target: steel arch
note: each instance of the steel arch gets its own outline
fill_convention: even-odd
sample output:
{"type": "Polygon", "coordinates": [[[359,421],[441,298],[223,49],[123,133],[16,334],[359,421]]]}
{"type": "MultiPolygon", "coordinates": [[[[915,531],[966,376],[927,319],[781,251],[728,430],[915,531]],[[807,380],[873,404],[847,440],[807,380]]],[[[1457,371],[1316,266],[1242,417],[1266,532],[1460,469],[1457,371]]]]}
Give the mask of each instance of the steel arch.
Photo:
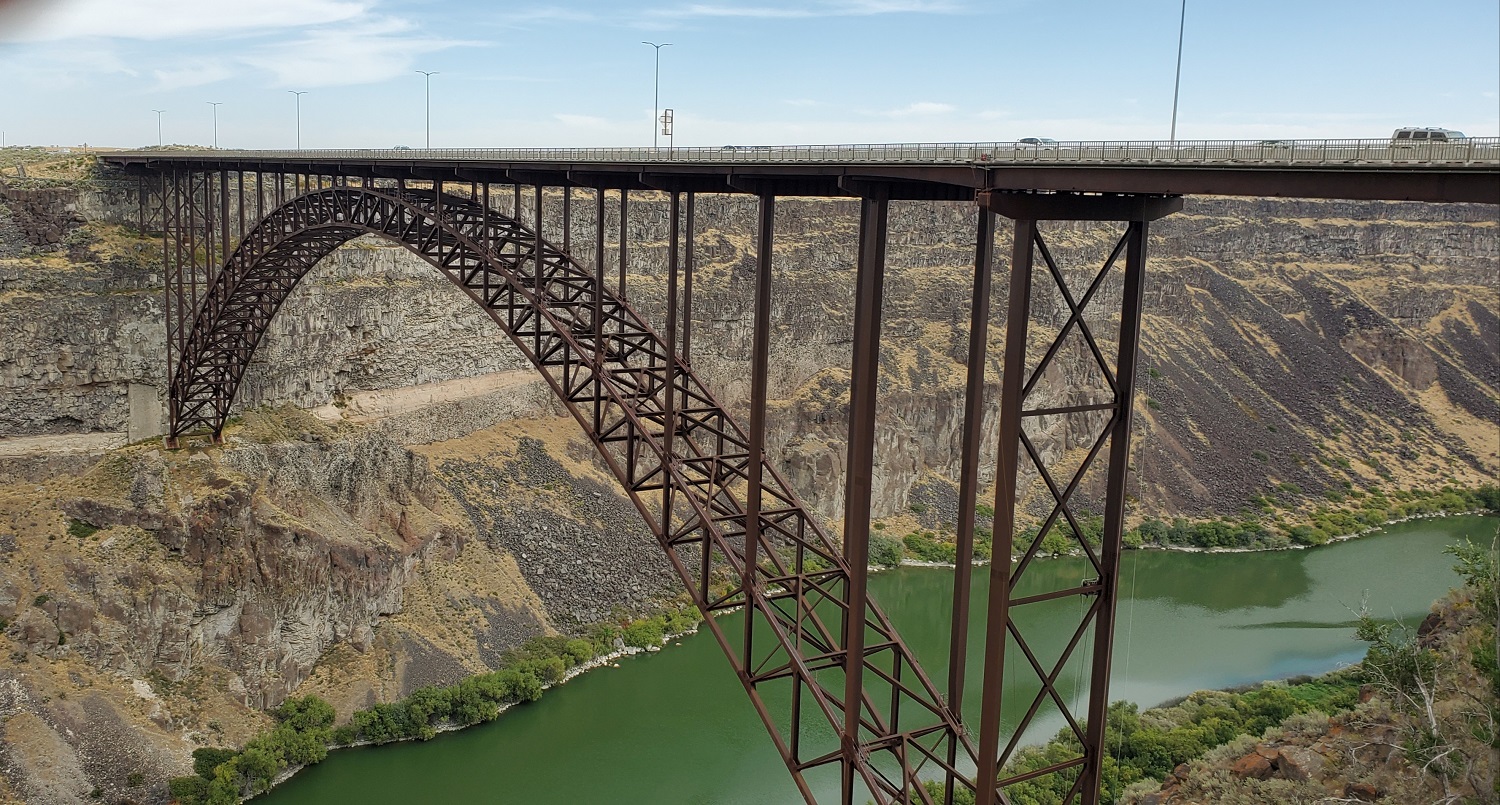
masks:
{"type": "Polygon", "coordinates": [[[973,749],[956,716],[873,601],[864,603],[862,703],[853,735],[845,724],[845,621],[853,617],[849,564],[771,463],[764,458],[703,383],[634,309],[569,256],[517,221],[472,199],[435,190],[338,186],[303,193],[272,210],[244,236],[213,276],[197,304],[170,384],[171,439],[202,428],[220,436],[242,377],[269,323],[300,280],[329,252],[356,237],[370,233],[396,242],[430,263],[482,307],[537,369],[593,442],[652,531],[736,671],[807,802],[815,801],[805,773],[826,766],[857,777],[877,802],[932,802],[921,779],[951,776],[972,789],[973,749]],[[757,535],[746,545],[749,476],[755,468],[761,477],[757,535]],[[744,634],[731,634],[717,616],[744,608],[744,634]],[[954,745],[965,748],[960,759],[949,753],[954,745]]]}

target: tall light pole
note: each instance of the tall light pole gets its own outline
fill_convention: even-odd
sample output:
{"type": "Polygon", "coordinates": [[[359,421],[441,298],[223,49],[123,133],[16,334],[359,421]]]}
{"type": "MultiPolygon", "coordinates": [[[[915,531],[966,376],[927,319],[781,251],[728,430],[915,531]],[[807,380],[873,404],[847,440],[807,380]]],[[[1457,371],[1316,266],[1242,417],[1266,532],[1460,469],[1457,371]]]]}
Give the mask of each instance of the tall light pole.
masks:
{"type": "Polygon", "coordinates": [[[657,137],[656,118],[659,112],[659,73],[660,49],[673,43],[656,43],[644,41],[642,43],[651,46],[655,49],[655,60],[653,106],[653,148],[656,148],[658,143],[657,137]]]}
{"type": "Polygon", "coordinates": [[[299,91],[287,90],[296,97],[296,149],[300,151],[300,96],[307,93],[307,91],[299,91]]]}
{"type": "Polygon", "coordinates": [[[415,72],[425,75],[426,89],[426,142],[425,149],[430,150],[430,76],[440,73],[437,71],[432,71],[416,70],[415,72]]]}
{"type": "Polygon", "coordinates": [[[1170,141],[1175,143],[1175,133],[1179,93],[1183,45],[1183,36],[1185,28],[1185,12],[1187,0],[1182,0],[1179,27],[1179,38],[1176,69],[1176,77],[1174,81],[1174,91],[1170,135],[1170,141]]]}
{"type": "Polygon", "coordinates": [[[158,147],[163,146],[162,135],[162,116],[165,110],[154,109],[153,111],[158,115],[158,147]]]}
{"type": "Polygon", "coordinates": [[[223,102],[207,102],[213,109],[213,134],[212,147],[217,149],[217,106],[223,105],[223,102]]]}

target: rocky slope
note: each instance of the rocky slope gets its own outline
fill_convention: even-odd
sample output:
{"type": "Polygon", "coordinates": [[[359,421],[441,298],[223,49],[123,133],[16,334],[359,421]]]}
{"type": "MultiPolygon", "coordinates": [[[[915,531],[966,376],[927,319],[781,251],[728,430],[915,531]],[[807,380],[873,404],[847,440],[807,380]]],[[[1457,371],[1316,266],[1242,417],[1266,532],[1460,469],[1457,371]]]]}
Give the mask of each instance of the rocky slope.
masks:
{"type": "MultiPolygon", "coordinates": [[[[1469,587],[1438,602],[1406,646],[1412,667],[1423,671],[1404,685],[1372,682],[1361,687],[1358,707],[1330,718],[1318,712],[1298,715],[1258,736],[1244,736],[1177,768],[1163,781],[1144,781],[1129,788],[1120,799],[1121,805],[1230,805],[1271,802],[1294,805],[1342,802],[1393,805],[1447,802],[1500,803],[1497,758],[1493,744],[1496,712],[1500,712],[1492,659],[1496,648],[1493,606],[1485,613],[1469,587]],[[1408,685],[1415,699],[1401,702],[1399,690],[1408,685]]],[[[1370,670],[1366,659],[1364,675],[1370,680],[1392,681],[1370,670]]]]}
{"type": "MultiPolygon", "coordinates": [[[[195,744],[239,742],[262,722],[256,710],[295,692],[316,692],[348,710],[473,672],[525,637],[639,609],[674,593],[662,558],[574,426],[479,310],[426,266],[392,247],[361,240],[333,254],[280,312],[243,385],[227,448],[163,453],[150,441],[107,453],[50,451],[69,433],[140,433],[164,384],[159,243],[130,234],[131,185],[98,180],[5,187],[0,196],[0,448],[0,507],[0,615],[5,621],[0,703],[6,717],[0,763],[11,795],[37,802],[78,802],[97,786],[112,800],[156,798],[195,744]]],[[[1198,199],[1154,229],[1138,431],[1139,510],[1164,515],[1230,515],[1272,488],[1293,506],[1343,484],[1420,486],[1491,479],[1500,468],[1496,277],[1500,230],[1492,207],[1198,199]]],[[[932,527],[951,520],[962,399],[973,211],[963,204],[892,204],[875,514],[919,514],[932,527]]],[[[853,201],[784,199],[778,206],[772,378],[772,447],[794,484],[834,524],[840,514],[856,212],[853,201]]],[[[693,364],[733,409],[746,395],[754,203],[737,197],[701,197],[693,364]]],[[[660,199],[632,203],[630,301],[659,319],[667,224],[660,199]]],[[[1105,224],[1057,224],[1047,234],[1071,281],[1084,282],[1117,235],[1105,224]]],[[[1097,383],[1077,345],[1064,350],[1044,392],[1052,401],[1086,401],[1097,383]]],[[[1057,418],[1036,436],[1048,458],[1074,458],[1092,435],[1081,418],[1057,418]]],[[[1061,299],[1039,291],[1039,331],[1067,320],[1061,299]]],[[[990,384],[998,389],[1002,319],[990,325],[990,384]]],[[[1113,306],[1119,286],[1105,284],[1099,304],[1113,306]]]]}

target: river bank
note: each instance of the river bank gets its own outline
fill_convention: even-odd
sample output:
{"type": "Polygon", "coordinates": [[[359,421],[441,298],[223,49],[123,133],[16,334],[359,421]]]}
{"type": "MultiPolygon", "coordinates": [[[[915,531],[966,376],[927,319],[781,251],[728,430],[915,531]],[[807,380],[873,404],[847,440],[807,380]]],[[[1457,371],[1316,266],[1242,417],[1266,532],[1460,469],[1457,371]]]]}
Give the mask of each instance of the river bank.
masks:
{"type": "MultiPolygon", "coordinates": [[[[611,674],[587,673],[529,707],[511,708],[502,719],[432,741],[344,750],[288,781],[264,800],[272,805],[295,805],[356,800],[376,805],[439,799],[475,801],[498,789],[519,801],[590,801],[590,792],[609,790],[615,803],[759,805],[801,802],[780,759],[715,641],[700,636],[683,638],[681,647],[637,656],[611,674]],[[668,793],[657,782],[669,775],[674,782],[668,793]]],[[[1131,551],[1122,560],[1138,582],[1121,590],[1121,605],[1134,607],[1134,634],[1122,620],[1110,698],[1149,703],[1170,701],[1198,690],[1227,689],[1268,680],[1314,675],[1360,660],[1364,646],[1353,639],[1352,608],[1366,599],[1374,612],[1415,623],[1425,616],[1431,601],[1457,582],[1443,548],[1464,537],[1494,534],[1494,516],[1416,520],[1315,552],[1268,551],[1236,556],[1168,551],[1131,551]]],[[[871,575],[871,589],[931,675],[944,677],[952,574],[941,569],[904,567],[871,575]]],[[[1045,636],[1076,625],[1077,607],[1038,605],[1022,626],[1048,657],[1062,650],[1045,636]]],[[[1084,559],[1062,558],[1039,563],[1032,583],[1042,586],[1083,573],[1084,559]]],[[[1029,743],[1051,737],[1062,723],[1060,716],[1045,713],[1029,743]]],[[[1070,663],[1056,683],[1069,696],[1081,682],[1070,663]]],[[[967,701],[977,702],[980,667],[969,667],[967,701]]],[[[1023,711],[1029,698],[1019,688],[1006,697],[1023,711]]],[[[975,596],[986,595],[987,574],[976,575],[975,596]]]]}
{"type": "MultiPolygon", "coordinates": [[[[644,647],[626,645],[582,663],[568,667],[560,679],[542,684],[540,689],[543,693],[554,688],[559,687],[584,674],[605,667],[622,668],[616,660],[662,651],[667,645],[698,633],[699,628],[695,626],[689,629],[666,634],[660,645],[644,647]]],[[[445,720],[432,724],[433,737],[412,736],[386,741],[360,740],[347,743],[330,744],[327,748],[329,752],[423,740],[429,740],[439,734],[457,732],[477,725],[445,720]]],[[[266,793],[289,780],[312,764],[301,764],[287,768],[277,774],[261,794],[266,793]]],[[[499,717],[523,702],[509,702],[497,706],[495,718],[499,717]]]]}
{"type": "MultiPolygon", "coordinates": [[[[1202,554],[1230,554],[1304,550],[1348,541],[1379,532],[1391,526],[1412,522],[1453,517],[1480,516],[1500,516],[1500,510],[1480,507],[1461,511],[1443,511],[1410,515],[1392,519],[1348,533],[1330,537],[1326,542],[1317,544],[1297,543],[1275,546],[1251,547],[1204,547],[1158,543],[1144,543],[1134,546],[1123,546],[1126,551],[1169,551],[1202,554]]],[[[944,568],[957,569],[955,562],[932,561],[903,557],[898,566],[904,567],[944,568]]],[[[1059,553],[1038,553],[1040,558],[1080,558],[1084,556],[1081,550],[1059,553]]],[[[976,567],[989,565],[992,560],[976,558],[973,563],[976,567]]],[[[894,566],[871,564],[871,571],[889,570],[894,566]]]]}

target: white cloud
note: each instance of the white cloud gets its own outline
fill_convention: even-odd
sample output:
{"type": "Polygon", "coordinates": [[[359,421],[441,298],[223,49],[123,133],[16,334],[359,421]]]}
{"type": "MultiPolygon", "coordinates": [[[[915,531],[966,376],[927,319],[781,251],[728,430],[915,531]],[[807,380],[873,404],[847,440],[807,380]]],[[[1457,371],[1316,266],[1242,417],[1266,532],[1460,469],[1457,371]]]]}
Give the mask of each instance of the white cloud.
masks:
{"type": "Polygon", "coordinates": [[[84,85],[99,75],[122,75],[134,78],[139,74],[135,67],[113,49],[106,46],[76,49],[70,48],[24,46],[17,48],[7,48],[1,51],[0,68],[4,70],[8,80],[19,86],[41,86],[53,91],[84,85]]]}
{"type": "Polygon", "coordinates": [[[650,17],[669,18],[716,17],[774,19],[800,19],[820,17],[869,16],[900,13],[953,13],[960,10],[961,6],[941,0],[824,0],[824,2],[808,2],[798,5],[764,5],[708,4],[696,3],[683,6],[651,10],[645,13],[650,17]]]}
{"type": "Polygon", "coordinates": [[[41,42],[94,37],[155,40],[197,35],[302,27],[357,19],[367,14],[373,4],[367,0],[256,0],[252,3],[226,2],[219,0],[62,0],[50,3],[26,0],[0,7],[0,40],[18,42],[41,42]]]}
{"type": "Polygon", "coordinates": [[[281,87],[306,87],[337,86],[372,83],[411,73],[417,56],[458,46],[481,44],[433,37],[415,32],[411,23],[395,18],[377,18],[351,25],[325,27],[307,31],[298,39],[265,46],[242,58],[246,64],[272,72],[281,87]]]}
{"type": "Polygon", "coordinates": [[[594,116],[563,113],[559,113],[552,115],[556,120],[571,128],[594,129],[604,129],[611,128],[614,124],[605,118],[594,116]]]}
{"type": "Polygon", "coordinates": [[[151,72],[156,79],[158,89],[167,90],[206,85],[230,78],[234,73],[230,66],[221,60],[202,59],[191,61],[170,69],[156,69],[151,72]]]}
{"type": "Polygon", "coordinates": [[[945,114],[955,111],[956,107],[949,104],[934,102],[916,102],[904,107],[887,111],[883,114],[899,117],[907,116],[919,116],[945,114]]]}

